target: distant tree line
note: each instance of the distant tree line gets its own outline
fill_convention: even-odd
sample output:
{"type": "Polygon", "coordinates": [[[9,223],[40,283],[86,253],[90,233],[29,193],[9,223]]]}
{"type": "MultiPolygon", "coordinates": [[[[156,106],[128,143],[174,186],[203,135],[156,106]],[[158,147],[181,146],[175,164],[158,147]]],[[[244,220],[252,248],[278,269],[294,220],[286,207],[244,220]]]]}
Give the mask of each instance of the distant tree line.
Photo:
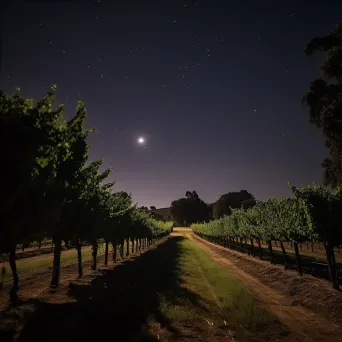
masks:
{"type": "Polygon", "coordinates": [[[216,202],[209,204],[200,199],[196,191],[186,191],[185,197],[174,201],[171,204],[170,212],[174,222],[179,225],[184,226],[189,226],[194,223],[201,222],[207,222],[212,219],[223,217],[225,215],[231,215],[232,209],[241,208],[249,208],[256,204],[254,196],[244,189],[238,192],[230,192],[221,196],[216,202]]]}

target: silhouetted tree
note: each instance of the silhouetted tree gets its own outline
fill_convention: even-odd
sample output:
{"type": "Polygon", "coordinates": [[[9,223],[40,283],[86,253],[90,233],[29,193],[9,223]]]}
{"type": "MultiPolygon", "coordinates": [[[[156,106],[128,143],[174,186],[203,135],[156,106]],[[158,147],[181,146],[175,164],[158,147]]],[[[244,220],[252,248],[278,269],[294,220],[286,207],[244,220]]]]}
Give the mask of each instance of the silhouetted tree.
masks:
{"type": "Polygon", "coordinates": [[[186,226],[196,222],[208,221],[211,217],[210,211],[210,207],[203,201],[199,197],[196,191],[187,191],[185,195],[187,197],[173,201],[171,205],[170,210],[172,218],[177,224],[186,226]]]}
{"type": "Polygon", "coordinates": [[[231,215],[231,208],[235,209],[242,208],[242,207],[246,209],[252,207],[255,203],[255,199],[252,194],[245,190],[242,190],[238,192],[230,192],[221,196],[213,205],[213,218],[219,218],[225,215],[231,215]]]}
{"type": "Polygon", "coordinates": [[[311,39],[305,48],[305,52],[309,57],[320,51],[324,56],[324,61],[321,66],[322,76],[312,81],[308,90],[301,101],[309,108],[309,119],[311,123],[321,130],[325,138],[325,146],[329,149],[330,157],[325,159],[322,163],[324,170],[324,183],[334,188],[342,184],[342,87],[342,23],[338,23],[335,27],[328,35],[311,39]]]}
{"type": "Polygon", "coordinates": [[[196,191],[186,191],[185,195],[187,199],[199,200],[199,197],[196,191]]]}
{"type": "Polygon", "coordinates": [[[156,207],[154,206],[150,206],[150,210],[156,210],[156,207]]]}

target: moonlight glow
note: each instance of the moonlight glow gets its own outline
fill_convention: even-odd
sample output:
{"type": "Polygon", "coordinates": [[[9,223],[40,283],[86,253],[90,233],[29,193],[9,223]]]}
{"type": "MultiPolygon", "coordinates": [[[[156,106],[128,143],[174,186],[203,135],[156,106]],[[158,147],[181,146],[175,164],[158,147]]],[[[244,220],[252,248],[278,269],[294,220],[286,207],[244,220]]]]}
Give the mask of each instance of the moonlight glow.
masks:
{"type": "Polygon", "coordinates": [[[139,137],[138,139],[138,143],[141,145],[145,143],[145,139],[143,137],[139,137]]]}

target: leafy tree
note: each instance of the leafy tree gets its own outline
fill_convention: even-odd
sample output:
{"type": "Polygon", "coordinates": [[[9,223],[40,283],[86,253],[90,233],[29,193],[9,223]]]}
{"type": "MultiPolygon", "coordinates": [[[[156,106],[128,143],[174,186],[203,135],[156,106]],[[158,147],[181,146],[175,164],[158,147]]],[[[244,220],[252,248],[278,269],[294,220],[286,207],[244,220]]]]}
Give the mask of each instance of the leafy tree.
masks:
{"type": "Polygon", "coordinates": [[[56,135],[57,146],[60,150],[54,163],[48,163],[45,171],[54,177],[49,181],[46,191],[46,205],[50,208],[55,208],[50,218],[49,233],[55,245],[54,251],[53,272],[51,282],[51,286],[58,286],[59,282],[60,272],[61,240],[69,234],[69,228],[66,223],[68,211],[66,209],[73,198],[73,191],[72,184],[77,181],[78,176],[87,159],[88,146],[86,140],[89,130],[84,130],[84,125],[86,117],[86,110],[83,103],[79,102],[76,109],[76,114],[74,118],[67,122],[61,124],[56,135]]]}
{"type": "Polygon", "coordinates": [[[199,200],[199,197],[196,191],[186,191],[185,196],[187,199],[198,200],[199,200]]]}
{"type": "Polygon", "coordinates": [[[342,123],[341,119],[342,107],[342,23],[338,23],[328,35],[311,39],[305,47],[305,52],[309,57],[319,52],[323,54],[325,58],[321,66],[322,77],[312,81],[308,90],[301,101],[309,108],[309,119],[311,123],[321,130],[325,138],[325,144],[328,149],[331,157],[324,159],[322,166],[324,169],[324,184],[335,188],[342,183],[342,123]]]}
{"type": "Polygon", "coordinates": [[[337,273],[337,267],[335,257],[334,247],[342,245],[342,219],[340,209],[342,206],[342,188],[338,187],[334,192],[330,192],[325,186],[310,185],[301,189],[295,187],[291,185],[291,188],[296,197],[303,200],[306,207],[309,227],[318,235],[319,240],[324,243],[329,268],[330,278],[335,289],[339,289],[339,285],[337,273]]]}
{"type": "Polygon", "coordinates": [[[186,191],[186,197],[173,201],[170,208],[171,215],[174,221],[181,225],[188,225],[197,222],[207,221],[211,218],[210,211],[210,207],[203,201],[199,198],[198,194],[194,191],[186,191]]]}
{"type": "Polygon", "coordinates": [[[36,101],[22,97],[17,93],[12,96],[7,96],[0,92],[0,149],[4,165],[2,177],[7,180],[3,184],[0,199],[0,219],[2,223],[0,233],[1,249],[10,254],[10,263],[13,274],[14,283],[11,295],[11,299],[15,300],[18,287],[18,277],[15,262],[15,246],[23,241],[31,241],[34,234],[42,234],[49,221],[49,213],[56,211],[56,208],[52,207],[47,211],[43,210],[46,205],[47,193],[56,174],[59,162],[68,159],[71,154],[66,132],[70,126],[62,122],[63,106],[53,110],[55,85],[41,100],[36,101]],[[40,228],[41,232],[33,231],[33,227],[40,228]]]}
{"type": "Polygon", "coordinates": [[[156,207],[154,206],[150,206],[150,210],[156,210],[156,207]]]}
{"type": "Polygon", "coordinates": [[[230,192],[226,194],[220,196],[220,197],[213,205],[213,218],[219,218],[225,215],[231,215],[231,209],[238,209],[242,207],[246,209],[255,205],[255,200],[254,196],[245,190],[241,190],[238,192],[230,192]]]}
{"type": "Polygon", "coordinates": [[[13,286],[10,292],[10,297],[13,302],[17,300],[17,294],[19,279],[16,268],[15,251],[18,244],[23,246],[34,240],[42,241],[45,237],[52,238],[55,245],[51,286],[59,286],[61,246],[62,239],[68,246],[70,241],[78,250],[79,277],[83,274],[81,247],[84,242],[91,244],[93,260],[92,268],[97,269],[97,253],[99,240],[104,239],[106,244],[105,263],[108,263],[108,244],[126,241],[127,253],[130,240],[134,246],[134,241],[140,240],[139,248],[146,246],[167,235],[173,228],[172,222],[159,222],[150,217],[148,209],[138,210],[132,203],[131,196],[124,192],[112,193],[113,183],[103,183],[110,173],[110,168],[99,174],[99,169],[104,161],[96,161],[85,166],[89,146],[85,143],[89,130],[84,129],[86,111],[83,102],[78,103],[75,117],[67,122],[63,120],[63,105],[54,110],[54,94],[56,87],[55,86],[40,100],[36,101],[21,97],[17,93],[12,96],[7,96],[0,92],[0,151],[6,166],[3,170],[4,183],[0,195],[0,253],[8,253],[13,277],[13,286]]]}

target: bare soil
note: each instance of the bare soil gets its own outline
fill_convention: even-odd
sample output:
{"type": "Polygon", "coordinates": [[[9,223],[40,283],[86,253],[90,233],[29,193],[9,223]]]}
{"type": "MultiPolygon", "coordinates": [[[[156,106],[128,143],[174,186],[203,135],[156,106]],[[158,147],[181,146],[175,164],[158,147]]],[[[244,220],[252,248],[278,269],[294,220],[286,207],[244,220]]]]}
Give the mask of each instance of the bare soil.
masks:
{"type": "Polygon", "coordinates": [[[213,260],[227,269],[234,276],[243,282],[263,305],[279,319],[291,332],[290,341],[341,341],[342,299],[342,293],[332,289],[328,282],[313,277],[309,275],[299,276],[294,272],[285,270],[279,266],[272,265],[268,263],[208,242],[192,234],[187,234],[188,238],[197,243],[213,260]]]}
{"type": "MultiPolygon", "coordinates": [[[[44,272],[21,280],[19,295],[22,302],[15,307],[8,307],[7,294],[2,293],[1,297],[3,310],[0,314],[0,342],[15,341],[21,342],[34,341],[82,341],[107,340],[125,342],[144,341],[148,342],[157,341],[227,341],[230,331],[224,325],[213,330],[211,325],[201,319],[190,324],[176,323],[167,319],[159,307],[159,295],[168,299],[172,305],[177,305],[178,293],[188,294],[195,305],[201,301],[200,297],[186,289],[178,274],[178,259],[181,253],[177,240],[182,237],[173,237],[160,242],[150,248],[125,259],[119,263],[103,267],[96,271],[91,271],[86,262],[84,266],[84,276],[78,280],[76,265],[63,268],[61,274],[61,285],[56,289],[49,289],[50,272],[44,272]]],[[[228,340],[234,341],[233,334],[228,340]]]]}
{"type": "MultiPolygon", "coordinates": [[[[21,279],[19,294],[21,302],[17,307],[10,307],[7,297],[7,291],[0,291],[0,342],[17,341],[88,341],[107,339],[116,341],[206,341],[210,342],[227,341],[341,341],[342,294],[333,290],[328,282],[306,275],[299,277],[296,273],[262,261],[210,243],[191,234],[182,234],[176,231],[171,238],[160,242],[149,249],[135,254],[114,265],[110,259],[109,266],[103,266],[103,259],[98,260],[100,268],[96,271],[90,270],[90,261],[84,262],[84,276],[78,280],[76,264],[63,267],[61,274],[61,286],[56,289],[49,289],[51,270],[44,271],[21,279]],[[202,248],[212,260],[219,264],[231,274],[245,284],[263,306],[276,316],[280,323],[287,328],[283,335],[280,326],[272,325],[252,336],[244,337],[225,326],[215,325],[213,330],[208,323],[201,319],[190,324],[181,324],[166,320],[159,308],[158,295],[164,296],[176,304],[178,299],[173,294],[186,291],[196,305],[202,301],[194,289],[187,289],[186,284],[177,275],[179,251],[176,246],[175,240],[188,237],[202,248]]],[[[213,300],[219,304],[219,300],[211,288],[213,300]]],[[[203,318],[210,314],[209,310],[203,314],[203,318]]]]}

